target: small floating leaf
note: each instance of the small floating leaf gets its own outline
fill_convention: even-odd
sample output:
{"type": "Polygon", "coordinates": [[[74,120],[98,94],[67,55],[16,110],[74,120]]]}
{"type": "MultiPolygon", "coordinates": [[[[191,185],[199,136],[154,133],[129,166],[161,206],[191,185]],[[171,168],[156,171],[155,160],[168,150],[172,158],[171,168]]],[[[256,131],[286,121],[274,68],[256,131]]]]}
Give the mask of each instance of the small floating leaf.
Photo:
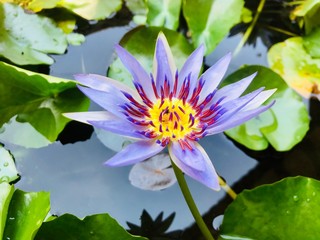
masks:
{"type": "Polygon", "coordinates": [[[170,168],[171,164],[170,158],[168,154],[159,154],[142,162],[135,164],[132,168],[129,175],[129,179],[132,185],[141,189],[148,190],[161,190],[167,188],[171,186],[176,182],[176,178],[174,172],[172,168],[170,168]]]}
{"type": "Polygon", "coordinates": [[[0,147],[0,183],[5,182],[9,183],[14,181],[18,179],[19,177],[15,164],[13,157],[9,152],[9,151],[5,149],[1,144],[0,147]]]}
{"type": "Polygon", "coordinates": [[[267,240],[271,239],[284,240],[306,239],[311,240],[316,240],[320,239],[320,182],[311,178],[303,177],[289,177],[273,184],[263,185],[251,190],[245,190],[237,196],[234,202],[229,205],[225,212],[223,222],[220,228],[220,233],[223,239],[252,239],[267,240]]]}

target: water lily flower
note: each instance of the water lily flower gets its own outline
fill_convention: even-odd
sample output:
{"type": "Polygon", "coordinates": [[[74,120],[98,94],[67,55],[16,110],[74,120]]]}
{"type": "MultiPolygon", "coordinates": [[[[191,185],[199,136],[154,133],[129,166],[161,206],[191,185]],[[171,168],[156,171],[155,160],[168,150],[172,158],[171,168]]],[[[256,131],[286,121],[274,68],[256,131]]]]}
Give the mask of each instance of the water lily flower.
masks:
{"type": "Polygon", "coordinates": [[[67,117],[90,124],[96,127],[138,140],[123,149],[106,162],[105,166],[123,166],[140,162],[157,154],[167,147],[171,158],[175,165],[188,175],[198,181],[215,190],[220,190],[218,176],[208,155],[198,142],[202,137],[219,133],[243,123],[270,108],[273,102],[266,106],[261,106],[275,91],[261,88],[243,96],[242,95],[255,76],[255,73],[235,83],[217,89],[226,71],[232,56],[228,54],[199,76],[204,54],[204,46],[202,45],[191,54],[179,71],[176,68],[170,48],[164,34],[160,33],[156,42],[154,61],[152,74],[148,74],[136,59],[122,47],[117,44],[116,51],[119,57],[132,76],[135,90],[115,80],[94,74],[84,74],[76,75],[75,79],[80,83],[79,88],[83,93],[106,110],[97,112],[65,113],[67,117]]]}

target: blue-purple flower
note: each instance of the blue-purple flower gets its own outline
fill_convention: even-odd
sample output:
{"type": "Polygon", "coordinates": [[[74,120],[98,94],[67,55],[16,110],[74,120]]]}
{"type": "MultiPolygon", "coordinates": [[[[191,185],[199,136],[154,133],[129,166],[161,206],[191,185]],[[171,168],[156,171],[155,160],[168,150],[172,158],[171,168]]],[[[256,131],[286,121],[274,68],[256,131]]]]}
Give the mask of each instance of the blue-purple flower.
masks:
{"type": "Polygon", "coordinates": [[[102,76],[90,74],[82,74],[74,76],[80,84],[79,89],[91,99],[107,111],[95,112],[71,113],[64,114],[69,118],[84,122],[103,129],[138,140],[129,145],[106,162],[106,166],[122,166],[137,163],[155,155],[167,147],[172,161],[186,174],[211,188],[216,190],[220,189],[218,176],[208,155],[197,141],[208,135],[216,134],[243,123],[268,109],[273,103],[266,106],[260,105],[273,94],[274,90],[265,91],[261,88],[246,95],[241,96],[253,79],[255,74],[249,76],[237,82],[218,89],[217,88],[226,71],[232,56],[228,54],[207,70],[199,78],[204,52],[204,45],[197,48],[186,61],[182,68],[178,71],[175,65],[170,48],[164,35],[160,33],[156,43],[153,72],[149,75],[135,58],[119,45],[115,46],[117,54],[132,76],[135,90],[115,80],[102,76]]]}

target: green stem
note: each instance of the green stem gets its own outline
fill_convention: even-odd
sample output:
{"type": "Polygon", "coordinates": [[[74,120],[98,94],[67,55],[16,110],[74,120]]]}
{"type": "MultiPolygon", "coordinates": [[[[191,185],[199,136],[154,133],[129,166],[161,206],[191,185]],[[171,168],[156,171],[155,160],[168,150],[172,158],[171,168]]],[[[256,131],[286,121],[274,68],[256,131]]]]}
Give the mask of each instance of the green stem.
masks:
{"type": "Polygon", "coordinates": [[[174,172],[181,190],[187,204],[196,222],[202,233],[207,240],[214,240],[213,236],[211,234],[200,213],[194,201],[187,184],[183,174],[181,170],[171,161],[174,172]]]}
{"type": "Polygon", "coordinates": [[[238,45],[235,50],[233,55],[236,56],[239,52],[243,46],[247,41],[250,35],[253,30],[253,29],[256,24],[256,23],[265,4],[265,1],[267,0],[261,0],[258,6],[257,11],[250,25],[244,34],[243,37],[238,45]]]}

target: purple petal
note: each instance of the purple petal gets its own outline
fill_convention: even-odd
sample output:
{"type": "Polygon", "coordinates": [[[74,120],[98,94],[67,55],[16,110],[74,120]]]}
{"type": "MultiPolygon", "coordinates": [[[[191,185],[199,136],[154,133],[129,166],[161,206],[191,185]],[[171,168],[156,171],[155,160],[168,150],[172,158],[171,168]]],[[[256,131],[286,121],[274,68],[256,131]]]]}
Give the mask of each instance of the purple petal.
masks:
{"type": "Polygon", "coordinates": [[[98,121],[94,120],[88,120],[88,123],[98,128],[101,128],[108,131],[124,136],[134,138],[142,139],[146,139],[147,138],[143,135],[137,132],[138,131],[142,131],[143,129],[127,121],[122,119],[117,118],[113,120],[98,121]]]}
{"type": "Polygon", "coordinates": [[[207,95],[213,92],[217,87],[221,81],[227,70],[232,57],[232,53],[229,53],[223,57],[200,76],[200,80],[201,78],[204,80],[204,84],[203,89],[201,93],[202,98],[200,100],[204,99],[207,95]]]}
{"type": "Polygon", "coordinates": [[[64,116],[71,119],[84,123],[89,124],[88,120],[89,121],[103,121],[112,120],[116,119],[116,117],[108,112],[104,111],[93,111],[91,112],[79,112],[63,113],[64,116]]]}
{"type": "Polygon", "coordinates": [[[187,150],[182,150],[180,146],[177,142],[172,142],[169,146],[169,152],[173,162],[186,174],[198,181],[211,188],[215,190],[219,190],[220,188],[218,176],[209,157],[202,147],[196,142],[192,143],[193,150],[185,149],[187,150]],[[193,165],[191,160],[192,158],[195,163],[193,165]],[[202,170],[198,170],[201,165],[202,170]],[[184,161],[188,158],[188,162],[184,161]]]}
{"type": "Polygon", "coordinates": [[[222,100],[221,104],[222,103],[238,98],[246,89],[250,84],[256,75],[258,73],[255,73],[247,77],[232,84],[230,84],[218,90],[215,95],[213,99],[213,101],[217,101],[223,97],[226,97],[222,100]]]}
{"type": "Polygon", "coordinates": [[[178,88],[176,89],[180,89],[183,82],[188,76],[190,74],[191,74],[190,83],[190,89],[194,88],[197,82],[200,71],[202,66],[204,53],[204,46],[200,45],[188,58],[181,69],[179,73],[179,77],[178,88]]]}
{"type": "Polygon", "coordinates": [[[108,93],[116,91],[120,93],[122,92],[120,91],[124,91],[137,98],[138,96],[137,92],[131,88],[120,82],[116,80],[99,75],[93,74],[76,74],[78,75],[74,75],[75,79],[80,83],[84,85],[97,90],[102,91],[108,92],[108,93]]]}
{"type": "Polygon", "coordinates": [[[103,164],[105,165],[114,167],[130,165],[144,160],[153,156],[162,151],[164,147],[161,146],[153,141],[139,141],[129,145],[122,150],[110,159],[103,164]]]}
{"type": "Polygon", "coordinates": [[[270,89],[272,90],[267,90],[262,92],[257,96],[249,103],[245,106],[243,110],[249,110],[254,109],[258,107],[266,101],[270,96],[274,94],[274,92],[278,89],[270,89]]]}
{"type": "Polygon", "coordinates": [[[123,113],[120,110],[120,109],[119,105],[123,105],[123,104],[128,102],[123,98],[118,96],[117,93],[108,93],[101,91],[85,87],[79,86],[77,87],[87,96],[93,101],[108,111],[119,117],[124,117],[123,113]]]}
{"type": "Polygon", "coordinates": [[[134,56],[133,56],[123,48],[119,45],[116,45],[115,48],[118,55],[118,56],[124,65],[129,71],[133,77],[134,81],[140,84],[143,88],[146,94],[150,100],[154,100],[155,98],[152,87],[151,80],[148,74],[134,56]]]}
{"type": "Polygon", "coordinates": [[[167,79],[171,87],[173,87],[173,78],[175,75],[176,69],[174,61],[168,42],[163,33],[160,33],[157,39],[155,52],[154,67],[153,73],[156,78],[156,86],[158,90],[159,91],[161,87],[164,83],[164,80],[167,79]]]}
{"type": "Polygon", "coordinates": [[[274,100],[273,102],[266,106],[262,106],[256,109],[245,111],[241,111],[237,113],[225,121],[219,124],[214,125],[207,130],[207,135],[211,135],[219,133],[227,130],[236,126],[240,125],[245,122],[265,111],[269,109],[275,102],[274,100]]]}

